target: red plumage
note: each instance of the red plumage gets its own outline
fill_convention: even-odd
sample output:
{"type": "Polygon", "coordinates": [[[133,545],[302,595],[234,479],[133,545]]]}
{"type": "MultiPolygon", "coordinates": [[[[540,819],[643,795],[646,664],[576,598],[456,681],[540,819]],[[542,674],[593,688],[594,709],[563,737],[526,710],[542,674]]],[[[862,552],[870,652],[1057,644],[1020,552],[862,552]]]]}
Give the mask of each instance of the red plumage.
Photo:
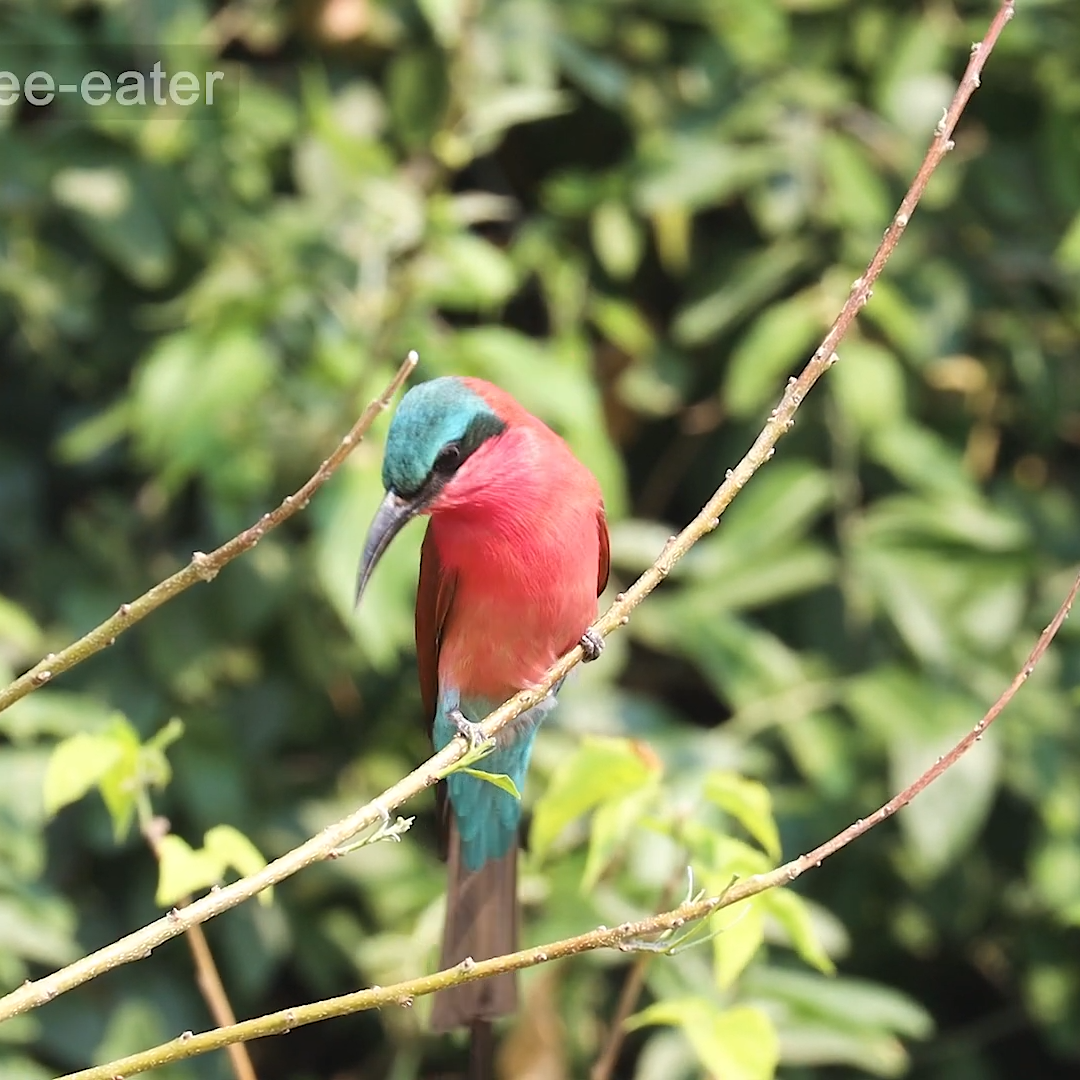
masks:
{"type": "Polygon", "coordinates": [[[461,380],[489,403],[507,426],[504,432],[484,442],[447,483],[429,508],[431,518],[422,553],[416,622],[421,687],[428,712],[434,714],[439,685],[455,687],[463,696],[501,701],[521,689],[534,686],[554,661],[576,643],[597,613],[596,599],[606,584],[609,568],[609,541],[600,486],[591,472],[574,456],[566,442],[502,390],[482,380],[469,378],[461,380]]]}

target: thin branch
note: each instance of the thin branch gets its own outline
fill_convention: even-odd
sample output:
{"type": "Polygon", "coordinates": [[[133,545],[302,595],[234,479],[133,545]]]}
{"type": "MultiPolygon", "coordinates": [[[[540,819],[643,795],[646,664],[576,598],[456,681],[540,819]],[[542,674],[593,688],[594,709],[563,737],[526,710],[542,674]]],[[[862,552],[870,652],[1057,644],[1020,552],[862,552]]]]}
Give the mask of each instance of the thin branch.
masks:
{"type": "MultiPolygon", "coordinates": [[[[236,1018],[201,924],[188,927],[186,934],[196,972],[196,981],[211,1016],[218,1028],[235,1026],[236,1018]]],[[[170,831],[170,823],[164,818],[152,814],[147,793],[144,788],[137,802],[141,831],[156,860],[161,863],[161,840],[170,831]]],[[[235,1080],[257,1080],[257,1075],[246,1047],[242,1042],[226,1047],[235,1080]]],[[[189,897],[180,906],[190,903],[189,897]]]]}
{"type": "MultiPolygon", "coordinates": [[[[219,1029],[236,1025],[236,1019],[201,924],[190,926],[185,936],[188,940],[196,970],[197,984],[219,1029]]],[[[226,1046],[236,1080],[257,1080],[257,1075],[250,1057],[243,1042],[226,1046]]]]}
{"type": "Polygon", "coordinates": [[[227,563],[252,548],[270,531],[307,506],[311,498],[341,465],[408,378],[418,362],[417,354],[411,351],[381,395],[368,405],[353,427],[308,481],[295,493],[286,497],[276,509],[263,515],[256,523],[210,553],[195,552],[188,565],[131,602],[121,604],[114,614],[81,638],[58,653],[51,653],[0,691],[0,712],[81,662],[114,643],[116,637],[171,599],[197,583],[211,581],[227,563]]]}
{"type": "Polygon", "coordinates": [[[220,1049],[235,1042],[286,1033],[295,1027],[364,1010],[393,1006],[410,1007],[416,997],[479,979],[602,948],[619,948],[631,952],[636,941],[665,931],[677,929],[775,887],[788,884],[908,804],[966,753],[982,736],[1030,676],[1066,618],[1080,590],[1079,572],[1068,594],[1014,679],[979,722],[945,755],[871,816],[861,819],[815,849],[767,873],[736,882],[719,896],[685,902],[674,910],[613,928],[600,927],[578,936],[484,961],[465,960],[451,969],[383,988],[377,987],[286,1010],[198,1035],[188,1032],[165,1044],[115,1061],[64,1076],[59,1080],[122,1080],[152,1068],[220,1049]]]}
{"type": "MultiPolygon", "coordinates": [[[[614,1015],[609,1025],[603,1048],[590,1072],[590,1080],[609,1080],[614,1071],[625,1036],[624,1024],[633,1011],[644,986],[647,969],[655,954],[642,952],[633,964],[621,990],[614,1015]]],[[[684,875],[682,866],[664,888],[658,906],[662,909],[668,908],[684,875]]]]}
{"type": "MultiPolygon", "coordinates": [[[[982,42],[973,46],[967,69],[919,171],[864,275],[857,279],[836,321],[800,375],[789,380],[785,393],[754,444],[694,520],[677,536],[671,537],[655,562],[591,627],[604,637],[629,620],[630,613],[653,591],[688,550],[718,525],[720,515],[759,467],[772,457],[776,442],[793,426],[795,412],[813,385],[836,360],[835,348],[871,294],[872,286],[907,225],[934,169],[952,146],[950,136],[968,99],[978,85],[982,68],[1013,10],[1013,0],[1004,0],[982,42]]],[[[26,983],[0,1000],[0,1021],[25,1012],[113,968],[147,957],[154,948],[183,932],[187,927],[219,915],[312,864],[325,859],[363,829],[387,818],[391,810],[429,787],[467,752],[465,738],[457,738],[373,801],[282,856],[257,873],[210,894],[41,979],[26,983]]],[[[583,657],[578,645],[556,662],[534,689],[522,691],[491,713],[482,724],[483,733],[489,737],[540,701],[583,657]]],[[[501,971],[485,961],[485,975],[501,971]]],[[[618,943],[610,938],[590,947],[618,943]]]]}

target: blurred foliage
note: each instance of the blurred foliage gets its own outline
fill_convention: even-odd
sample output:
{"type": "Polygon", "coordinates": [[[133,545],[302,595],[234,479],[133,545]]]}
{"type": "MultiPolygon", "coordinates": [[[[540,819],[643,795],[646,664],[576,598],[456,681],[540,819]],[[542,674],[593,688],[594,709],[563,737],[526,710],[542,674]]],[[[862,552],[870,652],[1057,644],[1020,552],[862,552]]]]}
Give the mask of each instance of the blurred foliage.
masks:
{"type": "MultiPolygon", "coordinates": [[[[0,66],[83,72],[118,51],[135,67],[193,46],[241,83],[236,110],[55,105],[0,109],[0,677],[10,677],[254,519],[302,482],[409,348],[420,350],[423,377],[456,371],[496,380],[565,435],[602,480],[613,524],[614,586],[630,581],[723,478],[861,273],[995,4],[986,0],[327,0],[3,0],[0,66]]],[[[708,890],[807,849],[881,803],[977,719],[1015,673],[1080,559],[1080,26],[1071,0],[1027,0],[1001,40],[946,159],[856,330],[769,465],[596,663],[572,679],[542,737],[526,792],[533,844],[522,873],[525,941],[535,943],[646,913],[685,888],[685,863],[708,890]]],[[[906,1075],[924,1080],[1073,1076],[1080,1050],[1080,743],[1076,721],[1080,636],[1074,621],[998,725],[967,758],[900,815],[787,890],[718,914],[711,946],[653,959],[617,1076],[649,1080],[700,1076],[809,1078],[906,1075]]],[[[0,982],[7,989],[155,918],[158,868],[138,835],[120,836],[95,792],[47,820],[44,797],[52,748],[78,738],[108,800],[111,754],[138,753],[173,715],[184,720],[153,797],[189,850],[218,825],[251,842],[271,858],[369,798],[427,756],[410,642],[419,526],[393,545],[355,615],[351,588],[363,532],[377,503],[381,425],[309,509],[216,578],[165,607],[89,662],[0,715],[0,982]]],[[[401,844],[377,843],[284,882],[269,906],[248,904],[207,927],[235,1007],[243,1017],[432,968],[443,882],[428,800],[401,844]]],[[[182,942],[0,1027],[0,1077],[37,1080],[208,1025],[182,942]]],[[[527,1006],[503,1039],[504,1075],[586,1076],[634,954],[595,954],[525,975],[527,1006]]],[[[462,1061],[453,1040],[420,1039],[426,1003],[412,1010],[338,1019],[253,1048],[262,1080],[449,1075],[462,1061]]],[[[226,1077],[225,1061],[207,1057],[154,1075],[226,1077]]],[[[50,810],[94,785],[83,784],[48,788],[50,810]]]]}

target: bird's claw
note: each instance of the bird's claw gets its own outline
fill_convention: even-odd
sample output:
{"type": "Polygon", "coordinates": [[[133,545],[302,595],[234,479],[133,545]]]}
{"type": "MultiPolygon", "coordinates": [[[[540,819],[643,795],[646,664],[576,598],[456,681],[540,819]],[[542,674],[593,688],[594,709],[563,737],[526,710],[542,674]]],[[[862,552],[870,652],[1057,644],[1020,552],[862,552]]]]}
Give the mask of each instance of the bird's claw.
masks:
{"type": "Polygon", "coordinates": [[[583,652],[583,662],[590,662],[596,660],[601,654],[605,645],[604,638],[592,628],[588,628],[583,634],[579,643],[583,652]]]}
{"type": "Polygon", "coordinates": [[[457,707],[449,711],[447,717],[454,726],[457,732],[467,740],[470,751],[475,751],[481,748],[487,741],[480,724],[469,721],[457,707]]]}

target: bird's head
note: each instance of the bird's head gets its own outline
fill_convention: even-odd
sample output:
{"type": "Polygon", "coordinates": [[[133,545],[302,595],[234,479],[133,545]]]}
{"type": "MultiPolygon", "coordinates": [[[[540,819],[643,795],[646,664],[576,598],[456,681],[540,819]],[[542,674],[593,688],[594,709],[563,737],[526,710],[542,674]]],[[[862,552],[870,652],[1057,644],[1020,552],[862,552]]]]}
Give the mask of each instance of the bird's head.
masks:
{"type": "Polygon", "coordinates": [[[396,534],[413,517],[428,509],[466,461],[488,439],[502,432],[506,425],[490,404],[461,378],[448,376],[421,383],[405,394],[393,418],[387,437],[382,473],[386,495],[368,531],[358,576],[356,597],[357,603],[377,562],[396,534]]]}

